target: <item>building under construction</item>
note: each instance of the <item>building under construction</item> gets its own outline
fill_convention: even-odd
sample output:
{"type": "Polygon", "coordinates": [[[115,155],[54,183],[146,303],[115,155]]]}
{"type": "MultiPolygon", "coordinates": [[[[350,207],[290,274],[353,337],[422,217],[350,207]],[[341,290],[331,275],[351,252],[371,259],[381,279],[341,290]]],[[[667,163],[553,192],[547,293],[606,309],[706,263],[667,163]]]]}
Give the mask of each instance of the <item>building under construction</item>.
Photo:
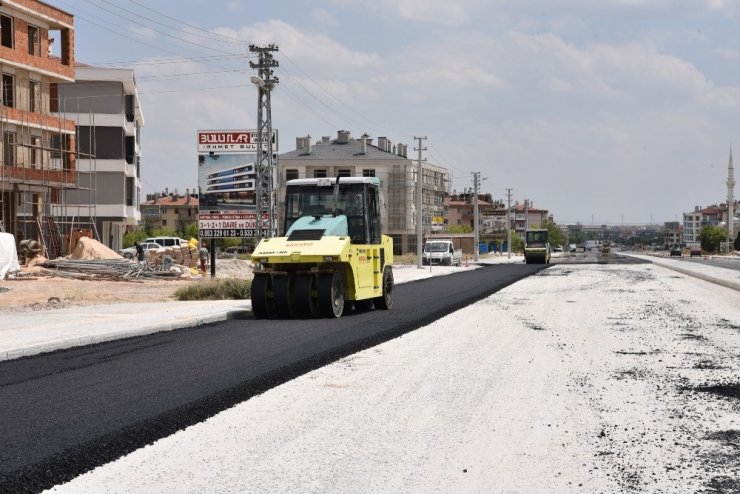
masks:
{"type": "Polygon", "coordinates": [[[3,0],[0,6],[0,72],[2,76],[2,91],[0,105],[0,133],[2,137],[0,176],[0,230],[14,234],[17,242],[33,239],[42,243],[48,257],[55,257],[70,250],[72,240],[81,234],[93,237],[114,249],[120,249],[126,230],[140,222],[140,132],[143,122],[133,71],[129,69],[98,68],[74,63],[74,17],[68,13],[36,0],[3,0]]]}
{"type": "Polygon", "coordinates": [[[16,236],[16,240],[33,239],[42,241],[51,255],[61,251],[64,232],[55,223],[54,218],[62,213],[64,190],[77,187],[77,146],[75,122],[58,113],[57,84],[74,82],[74,31],[72,15],[41,2],[31,0],[5,1],[0,6],[0,67],[2,74],[2,99],[0,109],[0,133],[2,137],[2,165],[0,169],[0,228],[16,236]]]}

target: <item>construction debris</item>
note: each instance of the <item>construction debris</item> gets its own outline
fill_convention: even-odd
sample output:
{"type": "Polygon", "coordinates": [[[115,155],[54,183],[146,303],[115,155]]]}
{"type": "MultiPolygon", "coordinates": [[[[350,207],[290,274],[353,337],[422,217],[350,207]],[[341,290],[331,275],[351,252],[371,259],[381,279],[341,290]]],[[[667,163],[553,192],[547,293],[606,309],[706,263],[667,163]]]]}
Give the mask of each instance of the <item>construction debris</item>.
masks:
{"type": "Polygon", "coordinates": [[[122,259],[122,256],[96,240],[88,237],[83,236],[79,238],[75,248],[70,257],[72,260],[93,260],[97,259],[104,260],[109,260],[122,259]]]}
{"type": "Polygon", "coordinates": [[[186,268],[180,269],[176,267],[165,271],[158,270],[146,264],[142,264],[124,259],[120,259],[95,260],[70,260],[62,258],[54,260],[48,260],[39,264],[45,274],[67,278],[91,280],[128,281],[140,281],[146,279],[177,279],[190,271],[186,268]]]}

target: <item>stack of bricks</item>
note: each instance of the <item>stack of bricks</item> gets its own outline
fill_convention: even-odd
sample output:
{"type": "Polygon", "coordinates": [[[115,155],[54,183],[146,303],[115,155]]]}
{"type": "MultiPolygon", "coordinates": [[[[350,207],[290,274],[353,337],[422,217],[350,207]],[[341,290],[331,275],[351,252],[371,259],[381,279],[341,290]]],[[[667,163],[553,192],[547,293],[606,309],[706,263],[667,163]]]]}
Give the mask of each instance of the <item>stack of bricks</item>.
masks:
{"type": "Polygon", "coordinates": [[[177,265],[186,266],[192,268],[197,267],[198,261],[198,252],[197,248],[191,249],[184,245],[179,247],[168,247],[160,249],[152,249],[147,251],[147,263],[156,269],[162,269],[165,257],[170,257],[173,264],[177,265]]]}

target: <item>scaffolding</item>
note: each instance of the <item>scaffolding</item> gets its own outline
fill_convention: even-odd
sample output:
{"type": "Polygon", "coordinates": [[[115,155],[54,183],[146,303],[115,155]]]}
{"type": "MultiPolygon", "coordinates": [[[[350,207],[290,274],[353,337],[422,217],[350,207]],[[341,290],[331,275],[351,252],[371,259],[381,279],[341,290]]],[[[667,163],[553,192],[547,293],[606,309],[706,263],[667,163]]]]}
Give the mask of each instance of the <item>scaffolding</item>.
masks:
{"type": "MultiPolygon", "coordinates": [[[[32,96],[37,93],[41,83],[29,80],[14,85],[17,105],[0,106],[0,134],[3,151],[0,157],[0,225],[2,229],[14,235],[17,242],[28,239],[38,240],[44,247],[46,257],[55,258],[69,251],[71,246],[63,244],[65,238],[72,238],[74,230],[87,229],[99,240],[96,222],[96,201],[95,180],[97,165],[93,150],[90,154],[80,152],[79,112],[74,131],[65,131],[66,108],[59,108],[53,113],[51,91],[40,92],[38,100],[32,96]],[[78,201],[69,205],[68,199],[74,190],[78,201]],[[57,125],[51,125],[50,116],[57,121],[57,125]],[[70,144],[70,136],[74,136],[73,148],[70,144]],[[19,111],[20,106],[32,111],[19,111]],[[35,92],[30,87],[37,84],[35,92]],[[85,196],[86,202],[80,201],[85,196]]],[[[91,114],[90,143],[94,146],[94,122],[91,114]]]]}

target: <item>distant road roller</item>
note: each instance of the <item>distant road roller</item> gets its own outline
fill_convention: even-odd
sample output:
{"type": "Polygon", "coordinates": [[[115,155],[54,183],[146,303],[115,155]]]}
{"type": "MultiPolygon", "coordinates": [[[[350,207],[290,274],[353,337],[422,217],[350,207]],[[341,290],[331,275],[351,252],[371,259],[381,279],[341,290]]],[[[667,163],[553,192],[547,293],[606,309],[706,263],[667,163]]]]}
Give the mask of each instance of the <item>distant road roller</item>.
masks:
{"type": "Polygon", "coordinates": [[[393,245],[391,237],[381,234],[381,211],[379,201],[380,179],[373,177],[339,177],[289,180],[286,185],[284,224],[285,236],[262,239],[253,252],[254,276],[251,287],[252,310],[255,318],[292,318],[339,317],[353,306],[356,311],[391,308],[394,300],[393,257],[393,245]]]}
{"type": "Polygon", "coordinates": [[[524,247],[525,260],[527,264],[536,263],[550,263],[551,255],[551,250],[549,242],[549,233],[547,229],[528,229],[525,233],[525,249],[524,247]]]}

